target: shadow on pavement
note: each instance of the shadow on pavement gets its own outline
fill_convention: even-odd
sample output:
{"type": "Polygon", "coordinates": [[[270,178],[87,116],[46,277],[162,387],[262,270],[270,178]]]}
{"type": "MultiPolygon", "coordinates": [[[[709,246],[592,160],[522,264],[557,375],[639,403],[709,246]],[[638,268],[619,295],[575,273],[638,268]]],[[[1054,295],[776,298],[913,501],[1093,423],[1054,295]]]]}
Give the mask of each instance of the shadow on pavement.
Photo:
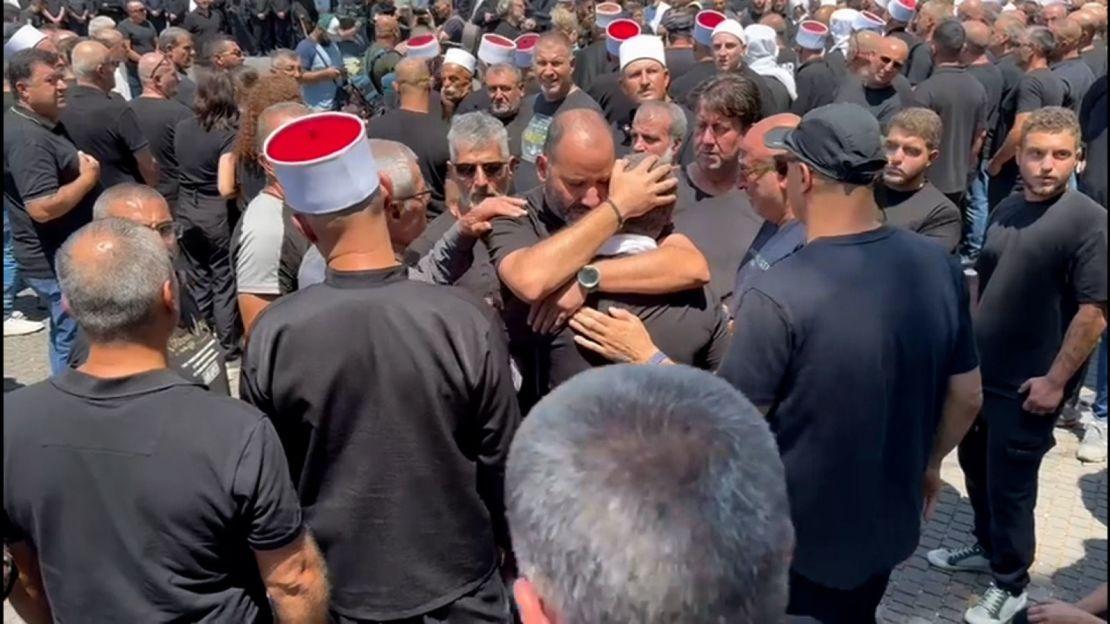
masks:
{"type": "Polygon", "coordinates": [[[25,386],[14,379],[6,376],[3,379],[4,383],[3,392],[6,393],[23,387],[25,386]]]}

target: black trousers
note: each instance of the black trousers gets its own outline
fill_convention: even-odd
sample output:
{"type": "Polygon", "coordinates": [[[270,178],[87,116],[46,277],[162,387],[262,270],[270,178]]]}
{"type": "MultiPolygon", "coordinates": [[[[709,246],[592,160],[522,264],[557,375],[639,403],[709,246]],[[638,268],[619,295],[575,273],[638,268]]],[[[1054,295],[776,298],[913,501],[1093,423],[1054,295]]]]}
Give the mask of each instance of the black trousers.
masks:
{"type": "Polygon", "coordinates": [[[995,584],[1017,596],[1029,583],[1028,570],[1035,559],[1035,526],[1034,515],[1038,486],[1038,473],[1043,457],[1055,444],[1053,433],[1055,415],[1032,414],[1022,409],[1023,399],[1006,397],[986,392],[981,414],[958,447],[958,455],[974,514],[974,534],[990,560],[995,584]]]}
{"type": "Polygon", "coordinates": [[[183,226],[180,248],[186,266],[187,286],[199,309],[201,315],[215,330],[226,359],[236,359],[241,353],[241,322],[237,305],[235,279],[230,248],[233,223],[234,200],[229,201],[181,188],[177,204],[176,218],[183,226]]]}
{"type": "Polygon", "coordinates": [[[249,23],[251,35],[257,48],[257,52],[263,54],[267,54],[274,49],[274,14],[268,13],[261,19],[254,13],[250,14],[249,23]]]}
{"type": "Polygon", "coordinates": [[[476,589],[449,604],[425,614],[399,620],[377,621],[350,618],[334,612],[330,614],[332,624],[418,624],[509,624],[513,622],[508,594],[499,571],[495,569],[476,589]]]}
{"type": "Polygon", "coordinates": [[[877,574],[859,587],[847,590],[828,587],[813,581],[791,570],[790,576],[790,594],[787,614],[794,616],[806,616],[825,624],[876,624],[876,611],[887,588],[892,570],[877,574]]]}
{"type": "Polygon", "coordinates": [[[291,41],[292,32],[291,29],[291,14],[287,11],[284,18],[280,18],[275,14],[272,15],[272,32],[274,48],[288,48],[292,49],[296,44],[291,41]]]}

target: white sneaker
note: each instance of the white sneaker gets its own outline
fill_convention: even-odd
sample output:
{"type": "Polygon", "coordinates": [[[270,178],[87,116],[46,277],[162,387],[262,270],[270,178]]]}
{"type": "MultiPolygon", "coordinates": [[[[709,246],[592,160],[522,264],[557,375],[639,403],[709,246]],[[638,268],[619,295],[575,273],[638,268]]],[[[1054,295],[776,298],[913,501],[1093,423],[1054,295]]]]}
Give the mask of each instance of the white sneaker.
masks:
{"type": "Polygon", "coordinates": [[[1028,600],[1026,592],[1014,597],[1008,592],[997,587],[992,583],[983,595],[978,604],[968,609],[964,615],[964,620],[969,624],[1008,624],[1016,614],[1026,607],[1028,600]]]}
{"type": "Polygon", "coordinates": [[[1080,445],[1077,451],[1077,458],[1083,462],[1099,463],[1107,460],[1107,424],[1105,420],[1100,421],[1096,420],[1087,425],[1080,445]]]}
{"type": "Polygon", "coordinates": [[[29,335],[42,330],[46,327],[43,323],[26,319],[22,313],[18,311],[14,311],[9,318],[4,320],[4,336],[7,337],[29,335]]]}
{"type": "Polygon", "coordinates": [[[982,547],[977,543],[973,545],[953,550],[945,549],[936,549],[927,553],[927,558],[930,564],[941,569],[951,571],[990,572],[990,562],[986,557],[982,547]]]}

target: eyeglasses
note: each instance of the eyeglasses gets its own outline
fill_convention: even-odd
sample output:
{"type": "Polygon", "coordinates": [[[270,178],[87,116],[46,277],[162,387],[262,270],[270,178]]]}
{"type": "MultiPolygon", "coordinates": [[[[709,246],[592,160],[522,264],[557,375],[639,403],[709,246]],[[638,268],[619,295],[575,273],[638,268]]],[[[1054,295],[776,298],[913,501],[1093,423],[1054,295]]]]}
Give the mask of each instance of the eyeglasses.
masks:
{"type": "Polygon", "coordinates": [[[454,171],[463,177],[470,178],[475,176],[480,166],[485,177],[490,178],[500,177],[504,172],[508,164],[507,162],[487,162],[485,163],[461,163],[453,164],[454,171]]]}
{"type": "Polygon", "coordinates": [[[396,198],[393,201],[396,203],[404,202],[417,199],[422,200],[427,200],[432,195],[432,190],[427,190],[404,197],[396,198]]]}
{"type": "Polygon", "coordinates": [[[164,239],[176,239],[180,238],[183,232],[183,226],[179,222],[171,221],[151,225],[143,224],[148,228],[153,230],[164,239]]]}

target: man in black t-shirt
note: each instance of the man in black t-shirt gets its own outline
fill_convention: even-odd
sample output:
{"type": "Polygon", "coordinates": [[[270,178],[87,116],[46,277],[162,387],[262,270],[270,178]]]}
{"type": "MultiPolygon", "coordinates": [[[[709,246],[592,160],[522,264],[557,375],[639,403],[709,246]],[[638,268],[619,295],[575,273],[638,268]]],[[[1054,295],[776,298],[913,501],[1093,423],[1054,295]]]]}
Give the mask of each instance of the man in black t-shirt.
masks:
{"type": "Polygon", "coordinates": [[[827,624],[872,622],[893,568],[913,553],[918,543],[922,515],[929,516],[941,488],[940,464],[966,431],[978,409],[979,376],[966,289],[959,266],[940,248],[916,235],[879,224],[870,184],[884,165],[878,122],[864,109],[854,104],[832,104],[807,113],[797,128],[768,132],[765,145],[789,152],[787,183],[807,230],[807,244],[752,280],[737,306],[733,343],[719,373],[766,413],[784,461],[796,539],[788,614],[811,616],[827,624]]]}
{"type": "Polygon", "coordinates": [[[100,165],[96,159],[77,150],[59,119],[67,89],[54,54],[33,48],[19,52],[7,59],[7,79],[17,99],[16,105],[5,111],[3,139],[4,149],[4,195],[12,232],[13,254],[20,266],[23,279],[50,307],[49,355],[52,373],[64,371],[77,327],[66,311],[54,272],[54,257],[57,250],[69,235],[91,220],[93,203],[100,176],[100,165]]]}
{"type": "Polygon", "coordinates": [[[967,548],[934,550],[927,555],[930,563],[943,569],[989,571],[994,579],[978,604],[967,611],[964,618],[972,624],[1006,622],[1027,604],[1026,588],[1035,554],[1034,512],[1040,463],[1045,453],[1054,446],[1053,427],[1065,399],[1080,380],[1077,375],[1106,326],[1107,278],[1107,210],[1080,193],[1066,190],[1080,150],[1080,129],[1074,113],[1061,107],[1046,107],[1028,116],[1017,155],[1025,187],[994,209],[976,268],[979,274],[979,294],[975,322],[983,373],[984,403],[980,418],[960,445],[959,456],[975,517],[974,532],[977,543],[967,548]]]}
{"type": "Polygon", "coordinates": [[[168,56],[177,71],[179,80],[175,98],[179,102],[191,110],[195,104],[196,83],[189,77],[187,72],[193,64],[196,52],[192,36],[189,32],[181,28],[171,26],[164,30],[159,37],[158,44],[159,51],[168,56]]]}
{"type": "Polygon", "coordinates": [[[142,93],[129,102],[142,134],[148,139],[152,154],[158,164],[159,178],[156,187],[172,208],[177,205],[179,174],[174,146],[175,128],[178,123],[192,114],[189,108],[174,99],[179,85],[178,73],[169,56],[159,53],[148,53],[140,58],[137,70],[143,86],[142,93]]]}
{"type": "Polygon", "coordinates": [[[894,37],[884,37],[877,42],[875,52],[871,55],[870,69],[861,76],[855,75],[846,76],[837,90],[835,101],[854,103],[869,109],[880,123],[881,128],[885,130],[891,119],[896,113],[910,103],[913,89],[901,71],[907,59],[908,49],[903,41],[894,37]]]}
{"type": "Polygon", "coordinates": [[[196,8],[186,15],[181,26],[192,35],[196,49],[205,50],[208,40],[224,31],[225,27],[220,11],[212,9],[213,0],[196,0],[196,8]]]}
{"type": "Polygon", "coordinates": [[[573,110],[558,114],[550,127],[546,146],[537,163],[544,185],[525,195],[531,208],[523,219],[495,219],[488,241],[491,257],[503,285],[504,315],[509,331],[511,352],[524,378],[520,401],[526,409],[562,381],[590,365],[563,324],[585,304],[604,309],[612,303],[644,314],[645,323],[654,315],[666,334],[654,337],[662,345],[667,344],[679,361],[706,366],[713,349],[703,350],[713,332],[701,319],[715,318],[716,304],[700,288],[706,281],[705,259],[683,235],[619,237],[625,222],[675,201],[674,182],[665,180],[667,168],[648,169],[656,159],[626,171],[622,162],[614,163],[615,149],[602,116],[594,111],[573,110]],[[685,317],[690,323],[686,329],[676,323],[685,317]]]}
{"type": "Polygon", "coordinates": [[[158,182],[158,168],[151,151],[149,142],[140,129],[134,112],[124,100],[111,94],[116,64],[108,58],[108,48],[96,41],[84,41],[73,49],[73,64],[77,82],[67,93],[67,104],[61,116],[77,148],[97,158],[101,165],[101,189],[125,182],[140,182],[155,187],[158,182]]]}
{"type": "Polygon", "coordinates": [[[910,108],[902,111],[894,117],[884,139],[887,163],[880,180],[875,183],[875,200],[882,210],[883,220],[886,224],[904,228],[930,238],[950,253],[954,254],[960,241],[961,223],[959,209],[926,178],[927,171],[939,154],[942,121],[934,111],[922,108],[910,108]]]}
{"type": "Polygon", "coordinates": [[[1003,100],[999,116],[999,126],[995,135],[995,153],[986,169],[991,177],[989,188],[989,206],[996,206],[1012,192],[1021,181],[1017,164],[1014,159],[1025,121],[1033,111],[1043,107],[1063,105],[1066,89],[1063,83],[1049,68],[1049,60],[1055,49],[1055,38],[1046,27],[1029,27],[1021,36],[1014,59],[1018,67],[1024,71],[1024,75],[1010,96],[1003,100]]]}
{"type": "Polygon", "coordinates": [[[964,21],[963,25],[967,36],[962,57],[967,72],[978,80],[987,93],[987,108],[988,112],[985,143],[971,169],[971,183],[969,187],[965,215],[965,223],[961,257],[965,265],[973,263],[981,249],[989,211],[988,189],[989,177],[986,172],[986,167],[993,152],[994,133],[997,127],[999,109],[1004,93],[1008,93],[1006,78],[1000,68],[990,58],[987,51],[990,42],[991,30],[989,26],[979,21],[964,21]]]}
{"type": "Polygon", "coordinates": [[[321,555],[307,529],[277,434],[261,412],[230,398],[214,396],[168,369],[166,352],[177,324],[179,285],[163,242],[148,227],[122,219],[104,219],[85,226],[68,239],[58,255],[58,274],[71,312],[90,341],[90,355],[82,366],[4,396],[4,537],[20,570],[42,572],[22,575],[15,605],[20,613],[50,613],[59,621],[164,621],[217,622],[324,621],[329,590],[321,555]]]}
{"type": "Polygon", "coordinates": [[[155,51],[158,32],[153,25],[147,18],[147,9],[141,0],[128,0],[126,7],[128,19],[119,23],[117,28],[124,37],[127,48],[127,57],[126,66],[131,88],[132,98],[137,97],[142,89],[142,85],[138,74],[138,62],[141,55],[155,51]]]}
{"type": "Polygon", "coordinates": [[[1082,36],[1082,28],[1079,23],[1069,19],[1060,19],[1052,23],[1051,30],[1056,39],[1057,44],[1051,67],[1053,73],[1065,84],[1065,97],[1063,105],[1078,113],[1083,100],[1094,81],[1096,76],[1090,67],[1080,56],[1079,47],[1082,36]]]}

